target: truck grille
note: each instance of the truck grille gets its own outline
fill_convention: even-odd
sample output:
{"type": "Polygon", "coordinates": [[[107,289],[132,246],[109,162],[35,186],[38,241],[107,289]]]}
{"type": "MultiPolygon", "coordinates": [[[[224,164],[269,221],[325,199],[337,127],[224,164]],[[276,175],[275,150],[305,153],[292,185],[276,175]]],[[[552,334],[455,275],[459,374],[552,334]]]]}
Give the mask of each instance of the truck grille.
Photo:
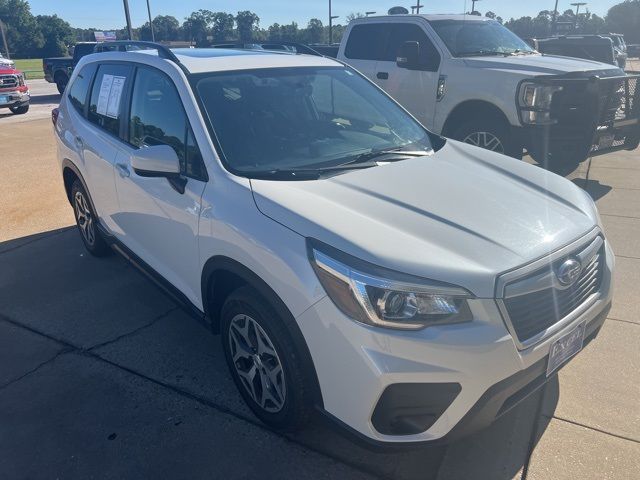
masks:
{"type": "Polygon", "coordinates": [[[0,88],[14,88],[18,86],[19,84],[19,80],[17,75],[9,74],[3,74],[5,75],[0,75],[0,88]]]}
{"type": "Polygon", "coordinates": [[[584,259],[580,258],[590,247],[582,251],[564,257],[508,285],[504,292],[519,290],[519,286],[528,283],[536,286],[525,294],[509,296],[504,299],[504,306],[514,331],[520,342],[524,342],[539,334],[569,315],[582,305],[594,294],[600,291],[604,268],[604,244],[598,236],[599,248],[584,259]],[[582,271],[578,279],[570,287],[563,287],[558,284],[556,274],[556,267],[567,259],[573,257],[581,259],[582,271]]]}

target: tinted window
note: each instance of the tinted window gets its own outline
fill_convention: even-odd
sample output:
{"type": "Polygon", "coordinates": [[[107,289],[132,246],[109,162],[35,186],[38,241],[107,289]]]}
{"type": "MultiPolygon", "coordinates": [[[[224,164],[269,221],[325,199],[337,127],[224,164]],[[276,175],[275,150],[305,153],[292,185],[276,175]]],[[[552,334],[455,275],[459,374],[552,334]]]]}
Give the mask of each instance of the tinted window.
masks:
{"type": "Polygon", "coordinates": [[[225,163],[235,171],[251,176],[268,175],[282,170],[293,171],[329,167],[344,163],[364,153],[392,149],[432,150],[426,131],[394,102],[368,81],[347,68],[310,68],[296,67],[210,74],[203,74],[196,87],[209,121],[224,155],[225,163]]]}
{"type": "Polygon", "coordinates": [[[115,136],[119,136],[126,94],[131,75],[131,68],[124,65],[106,64],[99,67],[93,86],[92,90],[88,117],[89,121],[97,125],[115,136]]]}
{"type": "Polygon", "coordinates": [[[83,115],[87,101],[92,79],[97,67],[97,64],[89,64],[82,68],[83,69],[79,72],[69,90],[68,98],[71,104],[83,115]]]}
{"type": "Polygon", "coordinates": [[[137,72],[132,94],[129,128],[129,143],[138,148],[153,145],[169,145],[175,150],[180,162],[182,174],[200,179],[203,175],[203,167],[202,158],[189,127],[182,103],[173,82],[161,72],[141,67],[137,72]]]}
{"type": "Polygon", "coordinates": [[[415,24],[405,23],[397,23],[392,25],[391,32],[385,53],[384,60],[395,62],[398,56],[398,53],[403,44],[408,41],[417,41],[420,45],[420,54],[421,64],[426,68],[437,70],[440,59],[440,55],[422,28],[415,24]]]}
{"type": "Polygon", "coordinates": [[[354,26],[349,33],[347,44],[345,48],[345,56],[351,59],[374,60],[380,60],[384,58],[384,53],[386,41],[390,28],[389,24],[375,23],[370,24],[363,24],[354,26]]]}

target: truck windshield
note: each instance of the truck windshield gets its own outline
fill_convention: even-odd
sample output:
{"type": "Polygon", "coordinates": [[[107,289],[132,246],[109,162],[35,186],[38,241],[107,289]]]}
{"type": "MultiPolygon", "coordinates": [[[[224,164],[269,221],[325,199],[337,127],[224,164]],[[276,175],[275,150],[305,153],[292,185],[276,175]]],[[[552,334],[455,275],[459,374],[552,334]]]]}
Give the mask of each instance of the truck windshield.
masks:
{"type": "Polygon", "coordinates": [[[431,151],[431,145],[427,131],[391,99],[365,79],[350,69],[342,67],[293,67],[201,74],[195,78],[195,90],[201,101],[207,119],[223,154],[223,162],[233,172],[247,177],[307,179],[330,171],[332,175],[351,168],[363,168],[377,166],[376,160],[395,161],[431,151]]]}
{"type": "Polygon", "coordinates": [[[477,20],[436,20],[430,21],[431,25],[453,55],[457,57],[491,55],[505,55],[535,53],[532,48],[515,34],[495,20],[477,20]]]}

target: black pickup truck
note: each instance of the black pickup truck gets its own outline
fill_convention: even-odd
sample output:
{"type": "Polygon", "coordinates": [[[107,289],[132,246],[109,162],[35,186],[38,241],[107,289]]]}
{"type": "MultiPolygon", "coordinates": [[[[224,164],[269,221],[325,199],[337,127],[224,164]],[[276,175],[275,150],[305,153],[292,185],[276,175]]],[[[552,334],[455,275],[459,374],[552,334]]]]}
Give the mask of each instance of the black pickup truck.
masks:
{"type": "Polygon", "coordinates": [[[48,58],[43,59],[43,69],[46,80],[51,83],[55,83],[59,92],[62,94],[67,84],[73,69],[80,59],[84,56],[94,52],[97,42],[82,42],[76,44],[73,52],[73,56],[48,58]]]}

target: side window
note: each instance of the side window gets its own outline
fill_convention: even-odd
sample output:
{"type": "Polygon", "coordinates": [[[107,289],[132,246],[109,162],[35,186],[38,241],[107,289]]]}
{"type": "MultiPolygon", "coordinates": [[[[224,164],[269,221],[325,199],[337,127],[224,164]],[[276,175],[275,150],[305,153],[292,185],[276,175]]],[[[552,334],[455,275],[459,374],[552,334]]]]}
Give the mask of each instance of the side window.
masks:
{"type": "Polygon", "coordinates": [[[79,72],[69,90],[68,97],[70,102],[80,114],[84,116],[85,108],[88,98],[89,91],[93,77],[97,68],[96,63],[87,65],[79,72]]]}
{"type": "Polygon", "coordinates": [[[420,45],[420,50],[421,64],[426,70],[435,71],[439,68],[440,58],[439,53],[422,28],[416,24],[406,23],[395,23],[393,25],[383,60],[395,62],[401,47],[406,41],[417,41],[420,45]]]}
{"type": "Polygon", "coordinates": [[[93,85],[89,107],[88,120],[115,136],[119,136],[125,102],[126,92],[131,75],[131,68],[125,65],[109,64],[104,64],[99,67],[93,85]]]}
{"type": "Polygon", "coordinates": [[[187,176],[200,179],[205,176],[202,158],[190,128],[181,100],[173,83],[164,73],[148,68],[139,68],[136,75],[132,95],[129,128],[129,143],[135,147],[139,148],[147,146],[164,144],[173,147],[180,161],[181,173],[187,176]]]}
{"type": "Polygon", "coordinates": [[[384,53],[384,48],[390,28],[390,24],[376,23],[355,25],[349,33],[347,44],[345,48],[345,56],[350,59],[371,60],[379,60],[383,59],[384,53]]]}

